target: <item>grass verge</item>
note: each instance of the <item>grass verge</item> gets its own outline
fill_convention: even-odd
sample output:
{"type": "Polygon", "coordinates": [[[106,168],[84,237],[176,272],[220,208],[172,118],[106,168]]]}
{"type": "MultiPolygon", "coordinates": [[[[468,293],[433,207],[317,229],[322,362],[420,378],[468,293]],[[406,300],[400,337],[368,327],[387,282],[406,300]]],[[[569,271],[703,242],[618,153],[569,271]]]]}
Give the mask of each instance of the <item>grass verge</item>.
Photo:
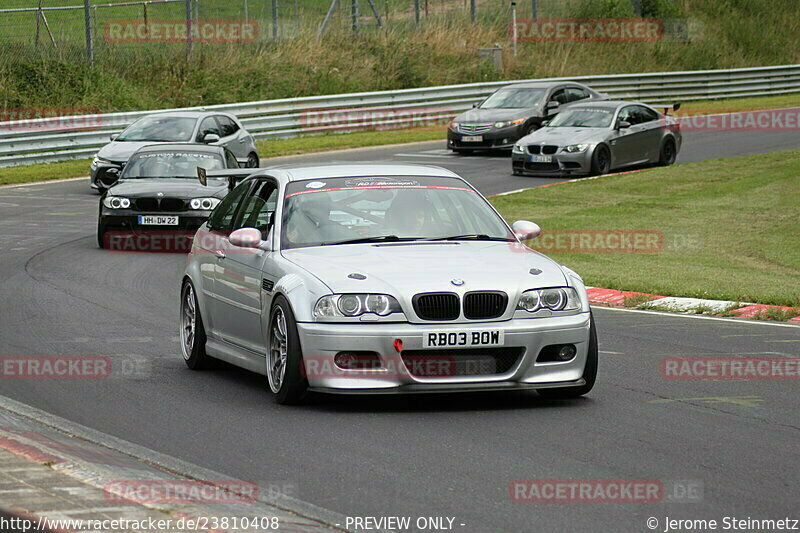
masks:
{"type": "MultiPolygon", "coordinates": [[[[761,303],[797,307],[800,303],[800,237],[795,230],[800,215],[800,149],[768,154],[692,163],[557,185],[494,198],[492,202],[507,220],[529,219],[541,224],[543,231],[537,242],[544,243],[547,232],[566,232],[570,235],[603,235],[610,231],[633,230],[662,236],[657,251],[648,253],[620,253],[564,250],[556,246],[539,246],[542,251],[581,274],[588,285],[671,296],[681,296],[761,303]]],[[[536,239],[529,244],[537,247],[536,239]]]]}

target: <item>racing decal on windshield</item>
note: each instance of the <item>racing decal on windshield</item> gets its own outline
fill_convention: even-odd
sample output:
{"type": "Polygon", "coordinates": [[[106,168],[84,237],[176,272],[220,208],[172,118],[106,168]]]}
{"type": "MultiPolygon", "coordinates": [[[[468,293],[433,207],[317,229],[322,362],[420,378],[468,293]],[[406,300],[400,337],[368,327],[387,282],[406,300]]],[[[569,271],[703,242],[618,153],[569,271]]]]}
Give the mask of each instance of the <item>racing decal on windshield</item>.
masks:
{"type": "Polygon", "coordinates": [[[203,158],[210,159],[217,159],[217,155],[213,154],[207,154],[196,152],[183,153],[173,152],[160,152],[154,153],[141,154],[137,157],[144,158],[149,158],[158,157],[162,158],[183,157],[203,158]]]}
{"type": "Polygon", "coordinates": [[[376,178],[359,178],[345,179],[345,185],[349,187],[367,187],[377,185],[388,185],[390,184],[400,186],[420,185],[420,181],[400,178],[382,177],[376,178]]]}
{"type": "Polygon", "coordinates": [[[354,186],[336,187],[312,190],[303,190],[290,193],[285,195],[286,198],[304,194],[322,192],[373,189],[428,189],[453,190],[475,192],[468,188],[453,186],[414,185],[401,185],[380,183],[375,185],[354,186]]]}
{"type": "Polygon", "coordinates": [[[311,189],[319,189],[325,186],[325,182],[313,181],[315,182],[311,182],[306,185],[306,188],[311,189]]]}

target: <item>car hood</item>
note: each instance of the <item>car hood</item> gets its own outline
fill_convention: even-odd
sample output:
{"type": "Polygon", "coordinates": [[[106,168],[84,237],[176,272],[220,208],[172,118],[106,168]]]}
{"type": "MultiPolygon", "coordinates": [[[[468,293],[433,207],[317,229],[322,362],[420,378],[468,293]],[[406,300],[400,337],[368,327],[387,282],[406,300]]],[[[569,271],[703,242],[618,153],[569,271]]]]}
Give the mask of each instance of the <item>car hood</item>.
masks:
{"type": "Polygon", "coordinates": [[[416,243],[356,244],[312,247],[286,250],[282,252],[285,258],[316,276],[335,293],[360,292],[389,293],[406,302],[415,294],[422,292],[464,292],[478,290],[504,290],[512,298],[522,290],[541,287],[564,286],[567,281],[556,261],[517,243],[460,241],[455,242],[420,244],[416,243]],[[354,273],[366,276],[364,280],[352,279],[347,276],[354,273]],[[451,280],[463,280],[463,285],[455,286],[451,280]]]}
{"type": "Polygon", "coordinates": [[[136,179],[120,180],[109,189],[109,195],[131,197],[145,197],[154,196],[161,192],[165,197],[187,199],[205,197],[224,197],[228,191],[228,180],[208,178],[208,185],[204,186],[194,179],[180,178],[148,178],[146,179],[136,179]]]}
{"type": "Polygon", "coordinates": [[[96,155],[100,158],[115,162],[126,162],[135,151],[144,146],[155,144],[157,144],[151,141],[132,142],[124,141],[112,141],[100,149],[96,155]]]}
{"type": "Polygon", "coordinates": [[[471,123],[490,123],[500,121],[514,120],[519,118],[532,116],[538,114],[536,108],[502,109],[488,109],[474,108],[458,115],[455,119],[456,122],[471,123]]]}
{"type": "Polygon", "coordinates": [[[552,144],[561,146],[580,143],[592,143],[602,141],[610,131],[608,128],[588,128],[566,127],[545,127],[537,130],[519,141],[522,145],[539,144],[552,144]]]}

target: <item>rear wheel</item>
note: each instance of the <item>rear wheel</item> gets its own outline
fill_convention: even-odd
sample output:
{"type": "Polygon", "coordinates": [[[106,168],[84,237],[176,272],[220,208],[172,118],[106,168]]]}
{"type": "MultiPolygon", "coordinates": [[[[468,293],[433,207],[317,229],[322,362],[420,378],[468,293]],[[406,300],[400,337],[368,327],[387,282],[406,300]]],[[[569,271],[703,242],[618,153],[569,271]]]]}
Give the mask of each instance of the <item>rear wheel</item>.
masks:
{"type": "Polygon", "coordinates": [[[596,147],[592,157],[591,171],[592,175],[600,175],[607,174],[610,169],[610,153],[608,149],[605,145],[600,145],[596,147]]]}
{"type": "Polygon", "coordinates": [[[269,340],[269,348],[266,359],[268,383],[278,403],[287,405],[301,403],[308,394],[308,383],[302,370],[303,363],[302,354],[295,318],[287,300],[281,295],[276,298],[270,315],[269,340]]]}
{"type": "Polygon", "coordinates": [[[205,348],[206,344],[206,336],[202,318],[193,285],[188,279],[183,285],[181,295],[180,336],[183,356],[188,367],[193,370],[199,370],[209,368],[214,364],[212,358],[206,354],[205,348]]]}
{"type": "Polygon", "coordinates": [[[258,168],[260,163],[259,157],[258,157],[256,153],[250,153],[248,156],[246,166],[248,168],[258,168]]]}
{"type": "Polygon", "coordinates": [[[590,311],[590,338],[588,348],[587,359],[583,374],[585,385],[574,387],[566,387],[543,389],[536,391],[542,396],[546,398],[561,399],[575,398],[586,394],[591,391],[595,383],[598,365],[598,346],[595,322],[593,316],[590,311]]]}
{"type": "Polygon", "coordinates": [[[671,165],[675,162],[677,153],[676,148],[675,142],[671,139],[667,139],[663,144],[661,148],[659,160],[659,165],[663,166],[667,166],[671,165]]]}

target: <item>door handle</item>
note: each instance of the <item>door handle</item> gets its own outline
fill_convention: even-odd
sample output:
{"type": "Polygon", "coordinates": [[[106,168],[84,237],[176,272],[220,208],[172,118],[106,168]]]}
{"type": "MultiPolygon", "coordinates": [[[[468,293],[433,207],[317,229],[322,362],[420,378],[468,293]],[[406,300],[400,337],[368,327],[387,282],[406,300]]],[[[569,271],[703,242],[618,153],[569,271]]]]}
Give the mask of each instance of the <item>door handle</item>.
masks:
{"type": "Polygon", "coordinates": [[[246,142],[246,138],[240,138],[239,141],[239,143],[244,143],[246,142]]]}
{"type": "Polygon", "coordinates": [[[214,253],[216,256],[218,260],[225,259],[226,256],[224,252],[220,250],[215,250],[214,253]]]}

